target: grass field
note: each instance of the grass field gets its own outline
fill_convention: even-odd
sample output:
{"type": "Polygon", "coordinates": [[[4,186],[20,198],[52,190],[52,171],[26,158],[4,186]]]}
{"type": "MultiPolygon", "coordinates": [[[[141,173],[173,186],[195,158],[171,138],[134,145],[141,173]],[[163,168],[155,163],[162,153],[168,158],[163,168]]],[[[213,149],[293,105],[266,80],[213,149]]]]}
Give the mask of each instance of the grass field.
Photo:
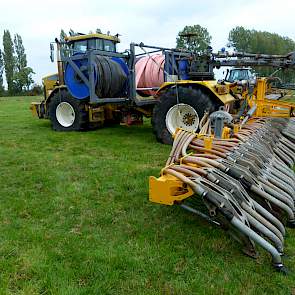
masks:
{"type": "Polygon", "coordinates": [[[270,258],[264,250],[256,261],[243,255],[238,245],[220,230],[179,208],[156,205],[148,202],[148,175],[157,175],[167,159],[170,147],[159,144],[155,141],[150,124],[138,127],[127,127],[117,126],[89,132],[60,133],[52,131],[48,121],[31,117],[29,109],[30,98],[0,98],[0,294],[163,294],[167,295],[190,294],[295,294],[295,230],[288,230],[286,241],[286,251],[289,256],[284,263],[293,272],[287,277],[273,271],[270,258]]]}

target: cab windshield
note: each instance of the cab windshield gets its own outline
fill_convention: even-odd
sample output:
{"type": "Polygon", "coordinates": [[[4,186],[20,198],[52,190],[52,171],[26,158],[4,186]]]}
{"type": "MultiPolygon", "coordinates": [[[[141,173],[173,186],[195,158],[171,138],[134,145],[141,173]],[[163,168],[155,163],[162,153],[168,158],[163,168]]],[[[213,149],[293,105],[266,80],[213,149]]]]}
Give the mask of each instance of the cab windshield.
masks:
{"type": "Polygon", "coordinates": [[[237,69],[235,70],[231,70],[228,79],[229,82],[239,81],[252,79],[251,78],[251,74],[249,70],[247,69],[237,69]]]}
{"type": "Polygon", "coordinates": [[[76,53],[84,53],[88,50],[99,50],[111,52],[116,52],[116,46],[115,42],[111,41],[112,40],[107,40],[95,38],[96,39],[90,39],[86,40],[76,41],[72,43],[73,54],[76,53]]]}

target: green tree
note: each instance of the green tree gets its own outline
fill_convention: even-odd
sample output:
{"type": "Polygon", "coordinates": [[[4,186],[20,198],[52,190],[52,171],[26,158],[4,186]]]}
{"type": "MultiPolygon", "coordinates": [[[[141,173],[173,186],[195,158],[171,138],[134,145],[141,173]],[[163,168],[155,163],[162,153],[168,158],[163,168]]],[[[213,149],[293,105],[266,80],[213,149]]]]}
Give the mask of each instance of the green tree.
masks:
{"type": "Polygon", "coordinates": [[[15,53],[16,67],[18,71],[20,71],[27,66],[27,58],[25,52],[25,48],[24,48],[21,36],[19,34],[15,34],[14,39],[14,47],[15,53]]]}
{"type": "Polygon", "coordinates": [[[241,26],[237,26],[230,31],[228,40],[229,40],[228,46],[233,48],[238,51],[242,51],[252,53],[278,54],[285,54],[295,49],[295,43],[291,38],[281,36],[277,34],[264,31],[250,30],[245,28],[241,26]]]}
{"type": "Polygon", "coordinates": [[[17,94],[18,93],[20,93],[25,90],[28,91],[29,91],[30,87],[34,82],[33,77],[32,79],[32,74],[35,74],[32,68],[30,67],[24,67],[26,68],[22,68],[20,71],[16,71],[14,75],[15,84],[17,94]]]}
{"type": "Polygon", "coordinates": [[[70,55],[69,47],[66,44],[66,39],[68,36],[62,28],[60,32],[61,51],[61,55],[64,57],[69,57],[70,55]]]}
{"type": "Polygon", "coordinates": [[[65,37],[66,39],[67,35],[63,29],[61,29],[60,36],[60,40],[61,42],[65,42],[65,37]]]}
{"type": "Polygon", "coordinates": [[[212,37],[210,35],[206,28],[203,27],[199,25],[195,25],[191,26],[185,26],[183,30],[179,32],[179,33],[176,39],[177,46],[176,47],[180,49],[184,49],[192,51],[199,53],[204,53],[207,49],[211,42],[212,37]]]}
{"type": "MultiPolygon", "coordinates": [[[[245,28],[241,26],[237,26],[230,31],[228,39],[228,46],[231,47],[237,51],[244,52],[253,53],[276,54],[281,54],[283,55],[295,50],[295,41],[287,37],[281,36],[278,34],[265,31],[250,30],[245,28]]],[[[276,76],[280,77],[283,81],[288,82],[292,81],[295,77],[295,71],[287,69],[276,74],[276,76]]],[[[274,72],[274,69],[270,67],[253,67],[257,73],[261,76],[268,76],[274,72]]]]}
{"type": "Polygon", "coordinates": [[[5,72],[8,89],[8,94],[13,95],[15,90],[14,83],[15,63],[14,53],[14,49],[12,39],[9,30],[4,30],[3,39],[3,44],[4,52],[3,56],[5,72]]]}
{"type": "Polygon", "coordinates": [[[71,36],[75,36],[78,34],[72,29],[69,30],[69,35],[71,36]]]}
{"type": "Polygon", "coordinates": [[[249,42],[249,40],[251,35],[251,31],[246,29],[241,26],[237,26],[230,31],[228,39],[229,40],[228,47],[232,47],[236,50],[238,51],[251,52],[251,46],[249,42]]]}
{"type": "Polygon", "coordinates": [[[32,74],[34,74],[32,68],[28,67],[27,64],[27,59],[21,36],[19,34],[15,34],[14,39],[15,64],[14,81],[15,88],[16,92],[20,93],[24,90],[29,90],[30,85],[34,82],[32,78],[32,74]]]}
{"type": "Polygon", "coordinates": [[[1,49],[0,50],[0,96],[3,96],[4,92],[3,77],[4,66],[3,55],[1,49]]]}

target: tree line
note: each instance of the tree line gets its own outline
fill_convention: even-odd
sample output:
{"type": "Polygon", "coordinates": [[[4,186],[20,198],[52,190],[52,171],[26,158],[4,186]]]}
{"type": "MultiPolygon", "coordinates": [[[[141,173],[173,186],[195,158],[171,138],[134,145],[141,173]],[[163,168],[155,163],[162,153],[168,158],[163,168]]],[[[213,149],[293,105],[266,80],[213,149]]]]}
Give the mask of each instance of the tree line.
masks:
{"type": "MultiPolygon", "coordinates": [[[[272,33],[265,31],[253,30],[247,29],[241,26],[238,26],[229,31],[227,47],[235,51],[251,53],[278,54],[286,54],[295,50],[295,41],[289,37],[281,36],[276,33],[272,33]]],[[[207,29],[199,25],[192,26],[186,26],[178,35],[176,41],[177,48],[181,48],[191,50],[201,54],[206,52],[211,44],[212,37],[211,36],[207,29]]],[[[289,82],[295,79],[295,71],[293,70],[285,69],[275,75],[283,79],[285,82],[289,82]]],[[[259,76],[268,76],[275,71],[274,69],[269,67],[253,67],[259,76]]]]}
{"type": "Polygon", "coordinates": [[[3,37],[3,50],[0,49],[0,96],[6,95],[10,96],[29,93],[30,87],[34,82],[31,75],[35,73],[32,68],[28,66],[27,62],[27,58],[24,47],[22,39],[20,35],[16,33],[13,39],[8,29],[4,30],[3,37]],[[7,90],[5,89],[4,84],[4,73],[6,80],[7,86],[7,90]]]}

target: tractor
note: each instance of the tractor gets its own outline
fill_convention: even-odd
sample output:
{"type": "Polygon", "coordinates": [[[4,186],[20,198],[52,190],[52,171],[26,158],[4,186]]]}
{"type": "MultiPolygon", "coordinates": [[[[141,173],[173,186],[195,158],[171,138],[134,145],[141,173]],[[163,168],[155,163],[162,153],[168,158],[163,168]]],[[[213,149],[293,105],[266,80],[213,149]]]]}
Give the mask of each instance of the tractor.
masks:
{"type": "Polygon", "coordinates": [[[201,55],[190,51],[153,46],[149,46],[142,43],[131,43],[129,49],[118,53],[116,46],[120,41],[117,35],[99,34],[80,34],[67,37],[63,42],[57,39],[50,45],[52,62],[54,58],[55,43],[57,50],[57,65],[58,73],[43,78],[44,92],[44,99],[40,102],[32,102],[31,107],[32,112],[40,118],[50,119],[53,130],[61,131],[74,131],[102,127],[106,123],[119,123],[127,125],[142,124],[144,117],[151,118],[154,132],[158,141],[168,144],[172,144],[172,136],[178,127],[190,131],[198,130],[200,121],[204,114],[213,112],[224,106],[234,111],[239,109],[249,90],[246,86],[236,82],[218,81],[214,79],[213,69],[223,66],[243,66],[264,65],[282,68],[294,65],[294,54],[284,56],[256,55],[237,53],[230,55],[226,52],[220,53],[213,53],[209,51],[201,55]]]}
{"type": "Polygon", "coordinates": [[[232,68],[227,70],[226,76],[224,80],[230,83],[233,83],[237,81],[241,81],[245,80],[250,82],[250,81],[255,84],[256,77],[251,68],[241,67],[234,67],[232,68]]]}

